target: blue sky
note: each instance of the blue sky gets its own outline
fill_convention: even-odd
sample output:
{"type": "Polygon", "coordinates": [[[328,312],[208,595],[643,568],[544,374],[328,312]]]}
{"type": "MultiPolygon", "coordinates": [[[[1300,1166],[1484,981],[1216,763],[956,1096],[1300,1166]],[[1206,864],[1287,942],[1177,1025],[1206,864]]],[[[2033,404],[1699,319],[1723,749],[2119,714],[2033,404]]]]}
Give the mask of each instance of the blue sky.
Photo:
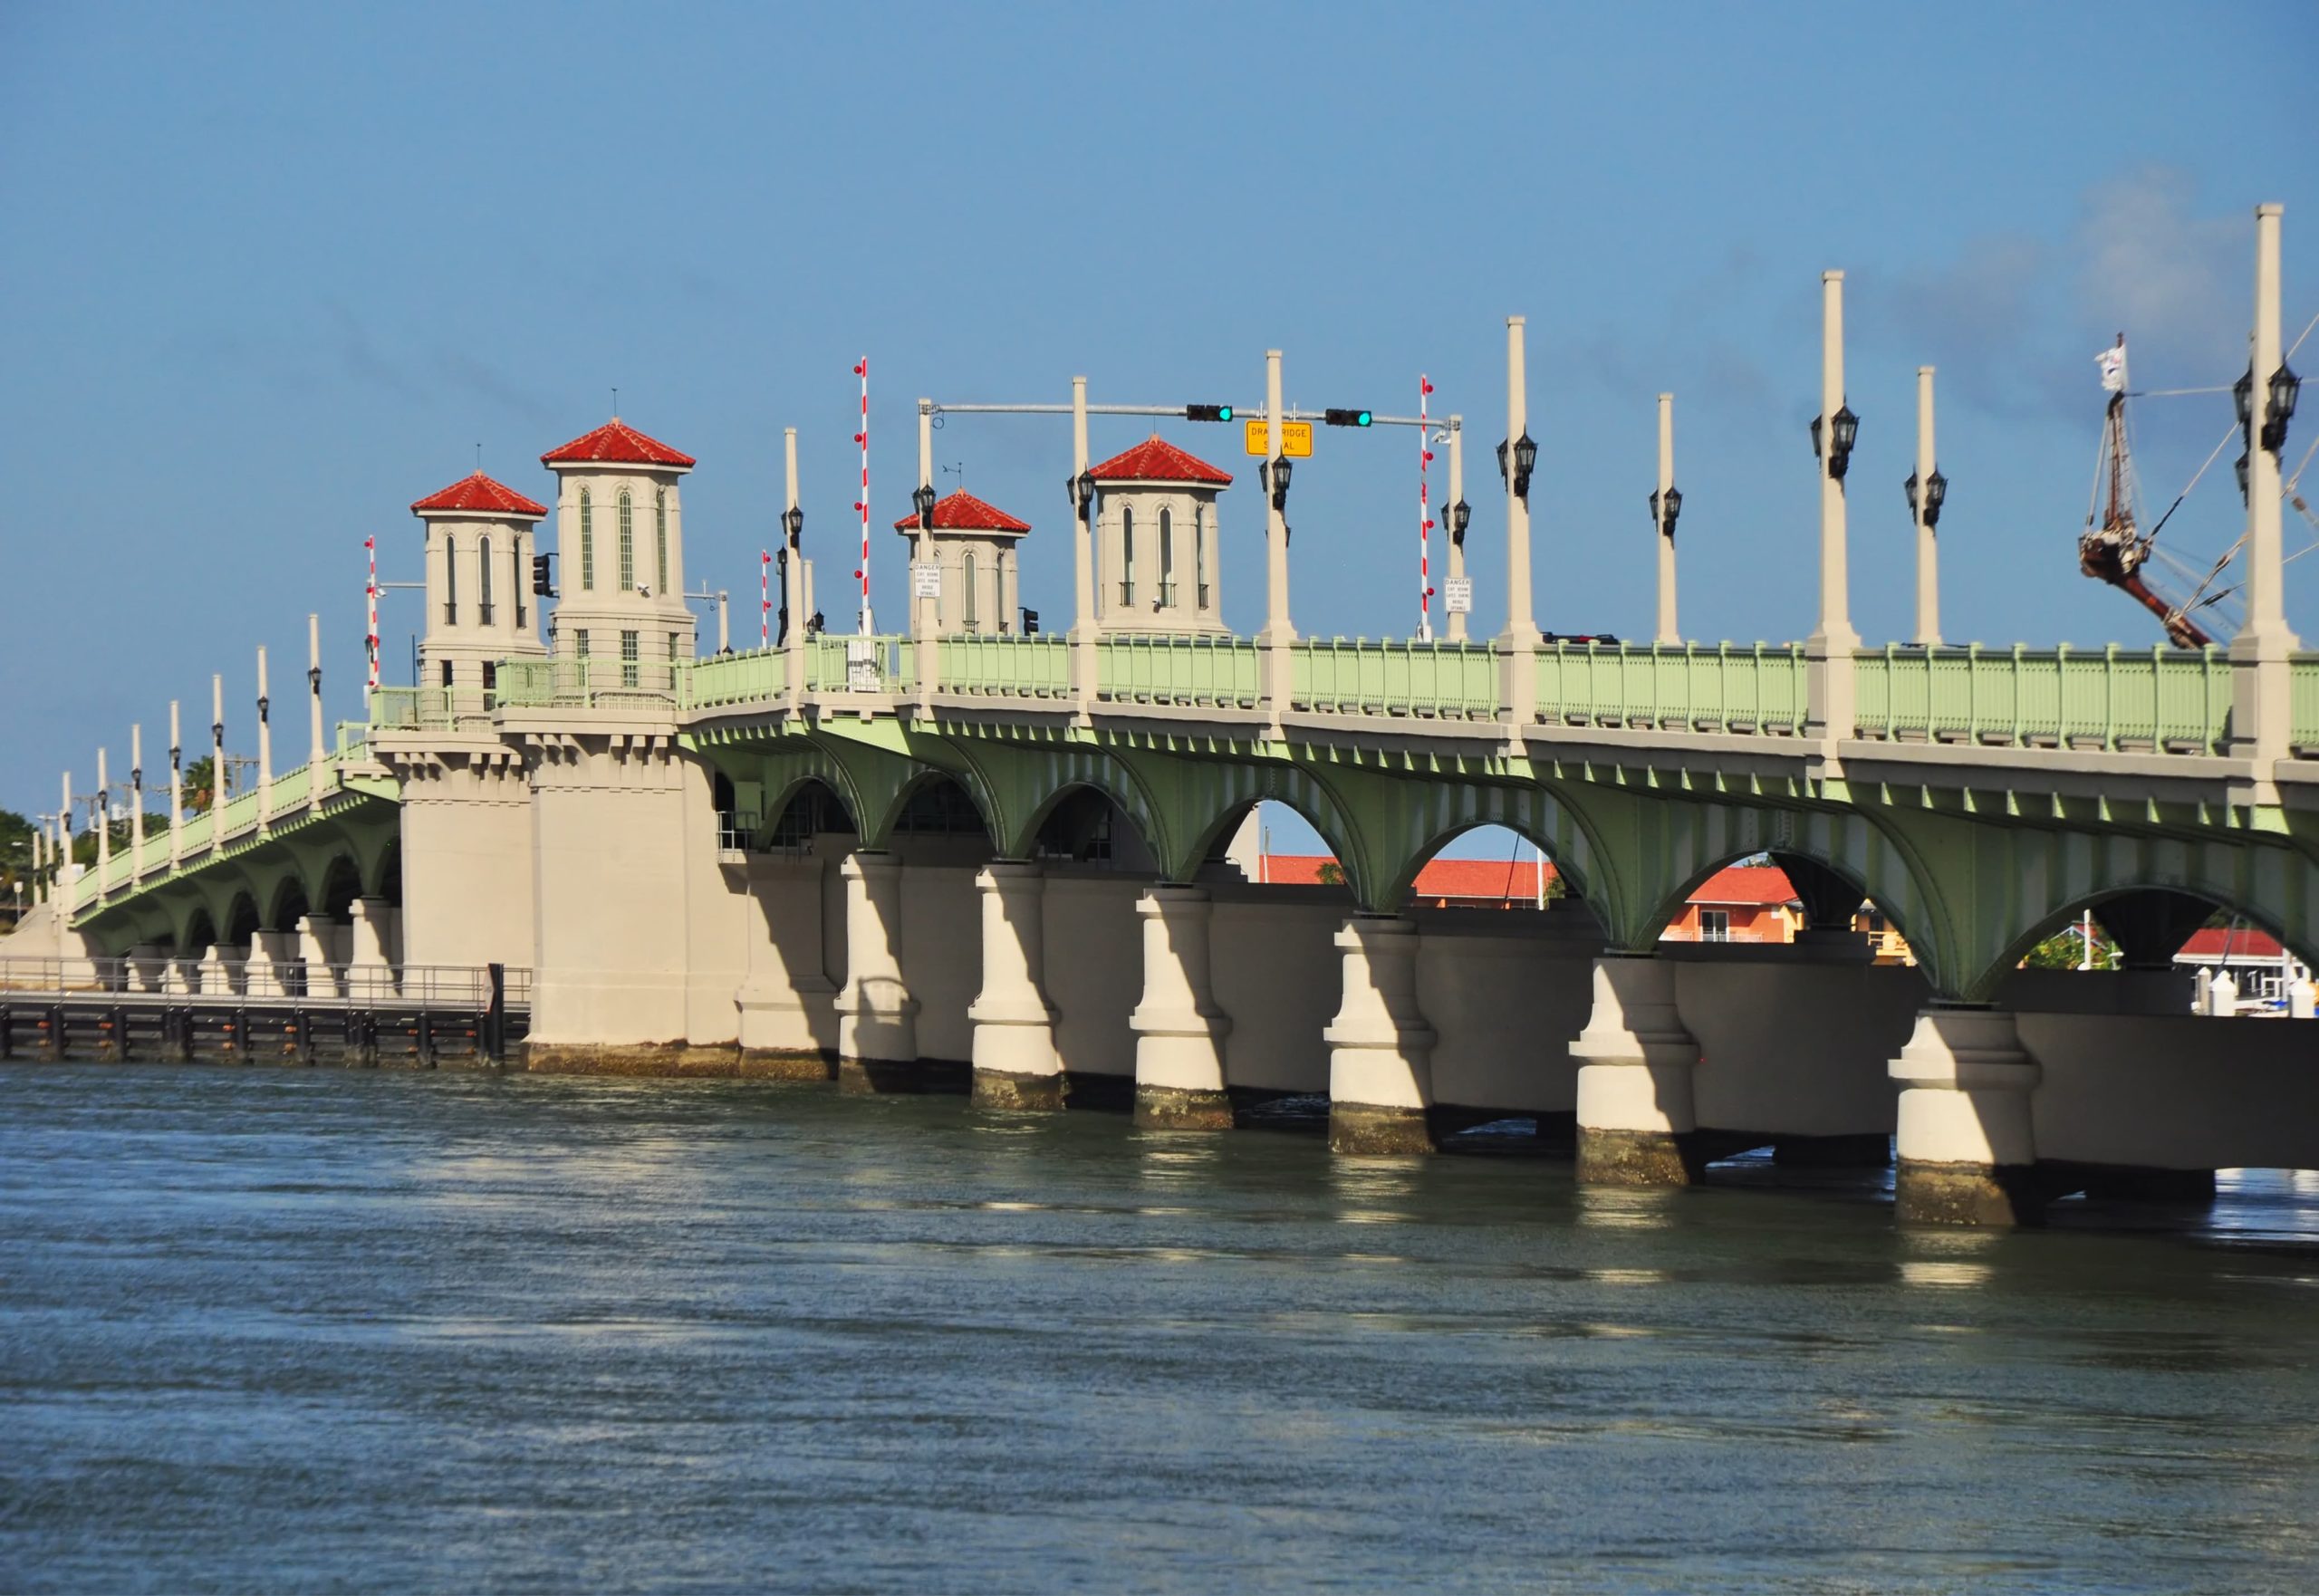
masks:
{"type": "MultiPolygon", "coordinates": [[[[209,674],[226,671],[233,744],[248,745],[255,643],[296,680],[307,611],[322,611],[332,717],[359,715],[363,536],[380,536],[387,577],[415,577],[419,527],[405,506],[473,466],[545,497],[537,456],[610,411],[701,458],[685,490],[691,578],[747,592],[779,503],[779,428],[800,427],[809,529],[827,611],[851,564],[852,360],[871,355],[880,528],[912,486],[912,399],[1063,401],[1077,371],[1101,401],[1258,400],[1265,348],[1283,347],[1292,402],[1410,409],[1420,370],[1473,428],[1471,559],[1484,630],[1502,619],[1503,514],[1488,457],[1503,423],[1503,316],[1530,318],[1538,617],[1548,629],[1650,631],[1654,395],[1676,392],[1684,630],[1702,640],[1797,638],[1812,624],[1817,274],[1848,271],[1852,404],[1863,417],[1852,505],[1854,618],[1871,641],[1907,636],[1912,602],[1906,508],[1916,365],[1940,367],[1945,630],[1953,641],[2155,641],[2140,613],[2074,572],[2101,406],[2090,357],[2122,327],[2141,387],[2227,383],[2244,363],[2255,202],[2285,203],[2288,337],[2319,310],[2319,148],[2277,64],[2319,61],[2319,7],[2243,5],[1006,6],[8,7],[0,11],[0,447],[10,488],[0,512],[0,805],[53,807],[61,766],[88,781],[100,741],[122,769],[131,720],[159,746],[172,696],[205,722],[209,674]]],[[[1330,435],[1295,480],[1294,611],[1306,632],[1403,635],[1413,623],[1413,467],[1406,434],[1330,435]]],[[[1024,597],[1054,624],[1068,617],[1064,424],[961,418],[937,438],[972,491],[1029,519],[1024,597]]],[[[2144,479],[2162,505],[2228,425],[2227,396],[2142,405],[2144,479]]],[[[1247,630],[1261,618],[1261,510],[1247,481],[1224,502],[1226,614],[1247,630]]],[[[2218,552],[2240,516],[2224,459],[2167,534],[2218,552]]],[[[2290,618],[2319,639],[2319,557],[2289,568],[2290,618]]],[[[1246,465],[1226,429],[1173,423],[1167,435],[1236,471],[1246,465]]],[[[880,531],[880,610],[900,620],[900,542],[880,531]]],[[[396,594],[382,626],[393,680],[418,606],[396,594]]],[[[1099,423],[1102,453],[1143,433],[1099,423]]]]}

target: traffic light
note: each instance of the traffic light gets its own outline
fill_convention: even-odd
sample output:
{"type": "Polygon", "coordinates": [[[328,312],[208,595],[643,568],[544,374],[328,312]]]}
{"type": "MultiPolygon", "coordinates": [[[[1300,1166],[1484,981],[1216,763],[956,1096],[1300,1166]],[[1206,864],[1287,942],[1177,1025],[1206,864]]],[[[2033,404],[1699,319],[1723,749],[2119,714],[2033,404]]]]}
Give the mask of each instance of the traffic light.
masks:
{"type": "Polygon", "coordinates": [[[556,596],[553,586],[550,563],[553,555],[544,553],[534,555],[532,560],[532,592],[537,596],[552,598],[556,596]]]}
{"type": "Polygon", "coordinates": [[[1331,426],[1368,428],[1372,424],[1372,413],[1367,409],[1330,408],[1323,410],[1324,423],[1331,426]]]}
{"type": "Polygon", "coordinates": [[[1234,407],[1227,405],[1200,404],[1188,404],[1184,409],[1185,417],[1188,421],[1231,422],[1235,415],[1234,407]]]}
{"type": "Polygon", "coordinates": [[[1040,635],[1039,612],[1035,610],[1025,608],[1021,611],[1021,636],[1032,636],[1040,635]]]}

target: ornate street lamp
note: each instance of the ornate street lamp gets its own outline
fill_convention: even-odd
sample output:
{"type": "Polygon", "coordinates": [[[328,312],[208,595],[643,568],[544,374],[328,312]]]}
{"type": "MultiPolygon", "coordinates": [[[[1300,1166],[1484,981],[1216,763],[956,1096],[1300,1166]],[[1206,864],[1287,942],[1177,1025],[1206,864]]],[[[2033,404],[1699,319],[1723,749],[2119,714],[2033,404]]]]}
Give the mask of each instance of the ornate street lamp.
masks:
{"type": "Polygon", "coordinates": [[[1269,495],[1271,505],[1275,510],[1285,511],[1294,468],[1287,457],[1268,461],[1259,471],[1260,484],[1269,495]]]}
{"type": "Polygon", "coordinates": [[[1077,476],[1066,478],[1066,494],[1075,514],[1083,521],[1091,519],[1095,493],[1095,483],[1091,471],[1083,470],[1077,476]]]}
{"type": "MultiPolygon", "coordinates": [[[[1945,500],[1948,480],[1937,467],[1924,481],[1923,523],[1929,527],[1937,527],[1945,500]]],[[[1919,477],[1913,471],[1904,484],[1908,501],[1912,515],[1917,512],[1919,498],[1919,477]]]]}
{"type": "Polygon", "coordinates": [[[784,513],[782,518],[789,544],[795,545],[801,538],[804,516],[801,507],[793,506],[784,513]]]}
{"type": "MultiPolygon", "coordinates": [[[[1841,482],[1847,474],[1850,456],[1853,450],[1859,422],[1859,417],[1845,404],[1841,406],[1833,418],[1833,434],[1829,446],[1829,476],[1841,482]]],[[[1810,428],[1815,458],[1820,457],[1822,451],[1823,418],[1814,417],[1810,428]]]]}
{"type": "Polygon", "coordinates": [[[2261,440],[2265,447],[2276,454],[2282,452],[2286,438],[2287,426],[2294,414],[2299,396],[2301,379],[2283,361],[2269,380],[2266,419],[2261,440]]]}
{"type": "Polygon", "coordinates": [[[1471,505],[1462,498],[1455,503],[1445,506],[1443,513],[1445,523],[1454,543],[1461,545],[1471,519],[1471,505]]]}
{"type": "Polygon", "coordinates": [[[1508,476],[1509,450],[1512,457],[1512,490],[1516,497],[1526,502],[1538,452],[1536,445],[1526,430],[1510,445],[1502,439],[1497,447],[1497,460],[1502,481],[1508,476]]]}
{"type": "Polygon", "coordinates": [[[1650,505],[1654,524],[1663,536],[1671,539],[1674,535],[1683,500],[1682,492],[1670,485],[1663,495],[1656,490],[1650,496],[1650,505]]]}
{"type": "Polygon", "coordinates": [[[936,494],[930,485],[921,485],[912,493],[911,501],[916,511],[921,530],[929,534],[933,529],[933,520],[936,494]]]}

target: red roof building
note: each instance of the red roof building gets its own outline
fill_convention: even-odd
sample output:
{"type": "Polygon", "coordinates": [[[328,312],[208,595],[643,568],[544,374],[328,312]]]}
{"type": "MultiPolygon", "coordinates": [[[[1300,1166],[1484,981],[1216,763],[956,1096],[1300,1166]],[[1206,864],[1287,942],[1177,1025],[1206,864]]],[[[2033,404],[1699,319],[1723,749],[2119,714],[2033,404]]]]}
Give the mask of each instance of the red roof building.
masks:
{"type": "MultiPolygon", "coordinates": [[[[1422,866],[1410,890],[1412,905],[1432,907],[1528,907],[1557,894],[1558,871],[1554,864],[1534,853],[1516,861],[1434,858],[1422,866]]],[[[1333,856],[1260,855],[1260,867],[1266,883],[1279,885],[1338,885],[1323,872],[1342,870],[1333,856]]]]}
{"type": "Polygon", "coordinates": [[[2250,927],[2206,927],[2193,932],[2173,957],[2177,963],[2211,964],[2278,961],[2285,951],[2278,940],[2268,933],[2250,927]]]}
{"type": "Polygon", "coordinates": [[[591,464],[635,465],[680,471],[689,470],[698,463],[693,457],[640,433],[614,416],[608,423],[541,457],[542,463],[550,466],[591,464]]]}
{"type": "Polygon", "coordinates": [[[488,517],[501,517],[536,520],[547,514],[546,506],[494,479],[479,471],[412,504],[411,511],[419,515],[462,514],[488,517]]]}
{"type": "Polygon", "coordinates": [[[1090,468],[1090,474],[1097,483],[1190,483],[1218,486],[1229,486],[1232,476],[1154,435],[1149,439],[1090,468]]]}
{"type": "MultiPolygon", "coordinates": [[[[948,531],[1025,534],[1031,530],[1030,524],[960,489],[937,502],[933,511],[933,528],[937,533],[948,531]]],[[[897,532],[916,531],[919,522],[914,513],[898,520],[892,524],[897,532]]]]}

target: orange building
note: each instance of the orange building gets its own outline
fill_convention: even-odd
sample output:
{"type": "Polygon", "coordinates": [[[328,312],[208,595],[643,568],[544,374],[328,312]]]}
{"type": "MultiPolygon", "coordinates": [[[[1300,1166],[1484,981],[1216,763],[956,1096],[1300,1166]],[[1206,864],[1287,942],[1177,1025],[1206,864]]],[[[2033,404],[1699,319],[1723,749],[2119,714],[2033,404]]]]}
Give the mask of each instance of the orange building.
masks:
{"type": "Polygon", "coordinates": [[[1661,934],[1661,940],[1792,944],[1804,921],[1804,911],[1785,872],[1773,866],[1736,865],[1724,868],[1704,882],[1661,934]]]}

